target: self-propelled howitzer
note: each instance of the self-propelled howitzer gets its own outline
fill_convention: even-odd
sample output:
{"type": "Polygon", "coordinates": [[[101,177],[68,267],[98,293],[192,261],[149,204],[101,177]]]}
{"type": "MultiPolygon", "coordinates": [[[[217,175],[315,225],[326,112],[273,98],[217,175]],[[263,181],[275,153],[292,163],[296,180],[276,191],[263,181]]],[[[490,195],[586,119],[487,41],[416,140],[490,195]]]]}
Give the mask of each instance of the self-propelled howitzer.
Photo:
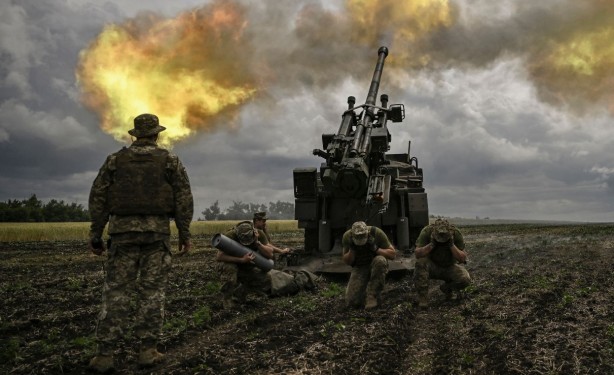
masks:
{"type": "Polygon", "coordinates": [[[388,54],[386,46],[378,49],[378,59],[365,103],[356,107],[353,95],[348,98],[348,108],[343,114],[337,134],[322,134],[322,149],[314,149],[313,154],[323,158],[320,168],[294,168],[295,217],[300,228],[305,228],[304,256],[310,258],[311,268],[319,272],[348,272],[351,268],[340,263],[341,241],[342,235],[356,221],[364,221],[368,224],[382,228],[396,248],[408,256],[389,263],[391,270],[414,269],[410,258],[417,236],[422,228],[428,224],[428,212],[427,195],[423,186],[423,174],[416,157],[410,156],[410,140],[408,144],[408,152],[403,154],[387,154],[390,148],[391,136],[387,127],[388,122],[401,122],[405,117],[404,104],[388,105],[388,95],[381,95],[379,107],[376,101],[385,60],[388,54]]]}

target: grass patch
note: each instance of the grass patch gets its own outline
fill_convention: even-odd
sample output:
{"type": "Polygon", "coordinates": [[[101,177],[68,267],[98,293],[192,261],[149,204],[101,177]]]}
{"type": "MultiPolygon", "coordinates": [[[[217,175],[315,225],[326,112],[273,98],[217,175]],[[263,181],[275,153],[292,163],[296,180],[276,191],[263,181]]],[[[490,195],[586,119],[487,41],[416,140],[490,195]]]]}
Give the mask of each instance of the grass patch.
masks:
{"type": "Polygon", "coordinates": [[[218,293],[221,289],[221,283],[216,281],[210,281],[205,284],[203,288],[205,295],[214,295],[218,293]]]}
{"type": "Polygon", "coordinates": [[[576,298],[574,295],[565,293],[561,298],[560,305],[562,307],[567,306],[573,304],[576,298]]]}
{"type": "Polygon", "coordinates": [[[0,362],[5,363],[14,361],[19,358],[19,338],[15,337],[6,338],[0,339],[0,362]]]}
{"type": "Polygon", "coordinates": [[[318,307],[316,303],[313,298],[307,295],[303,294],[299,294],[292,297],[281,298],[276,301],[278,306],[282,309],[296,311],[294,312],[308,313],[316,311],[318,307]]]}
{"type": "Polygon", "coordinates": [[[538,288],[541,289],[551,289],[553,288],[555,284],[554,280],[542,275],[538,275],[533,278],[532,282],[529,282],[529,286],[533,286],[538,288]]]}
{"type": "Polygon", "coordinates": [[[192,318],[195,326],[198,327],[202,327],[208,324],[212,319],[211,311],[210,307],[205,305],[193,313],[192,318]]]}
{"type": "Polygon", "coordinates": [[[319,332],[319,334],[323,337],[327,337],[331,336],[334,332],[340,332],[345,330],[346,326],[342,323],[329,320],[329,321],[325,322],[319,332]]]}
{"type": "Polygon", "coordinates": [[[330,298],[345,294],[345,288],[339,284],[337,283],[332,282],[324,289],[320,291],[320,295],[327,298],[330,298]]]}
{"type": "Polygon", "coordinates": [[[67,280],[66,287],[67,289],[75,291],[80,289],[84,286],[82,277],[69,277],[68,282],[67,280]]]}
{"type": "Polygon", "coordinates": [[[95,345],[95,341],[93,337],[91,336],[80,336],[82,337],[77,337],[72,340],[72,345],[79,347],[86,348],[93,348],[95,345]]]}
{"type": "Polygon", "coordinates": [[[177,335],[187,330],[188,324],[186,319],[178,318],[173,318],[166,321],[163,326],[163,331],[165,331],[169,333],[170,334],[177,335]]]}

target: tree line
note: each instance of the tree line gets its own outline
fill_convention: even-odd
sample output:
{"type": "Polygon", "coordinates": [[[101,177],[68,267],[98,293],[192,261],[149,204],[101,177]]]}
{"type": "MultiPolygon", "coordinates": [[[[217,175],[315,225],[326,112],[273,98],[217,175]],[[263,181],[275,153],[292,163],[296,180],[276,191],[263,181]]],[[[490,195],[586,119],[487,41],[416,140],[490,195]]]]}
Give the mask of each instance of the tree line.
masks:
{"type": "Polygon", "coordinates": [[[73,203],[67,203],[62,200],[51,199],[49,202],[45,203],[38,199],[34,193],[28,199],[18,200],[8,200],[5,202],[0,202],[0,222],[80,222],[89,221],[89,212],[81,204],[73,203]]]}
{"type": "MultiPolygon", "coordinates": [[[[19,200],[15,199],[0,203],[0,222],[86,222],[90,220],[89,211],[80,204],[74,203],[67,203],[62,200],[51,199],[48,203],[44,203],[33,194],[27,199],[19,200]]],[[[294,204],[287,202],[269,202],[268,206],[264,204],[252,203],[246,203],[239,201],[233,201],[233,204],[226,208],[221,208],[217,200],[211,206],[202,212],[204,218],[198,218],[198,220],[212,221],[217,220],[251,220],[255,212],[266,211],[268,219],[286,219],[290,220],[294,218],[294,204]]]]}

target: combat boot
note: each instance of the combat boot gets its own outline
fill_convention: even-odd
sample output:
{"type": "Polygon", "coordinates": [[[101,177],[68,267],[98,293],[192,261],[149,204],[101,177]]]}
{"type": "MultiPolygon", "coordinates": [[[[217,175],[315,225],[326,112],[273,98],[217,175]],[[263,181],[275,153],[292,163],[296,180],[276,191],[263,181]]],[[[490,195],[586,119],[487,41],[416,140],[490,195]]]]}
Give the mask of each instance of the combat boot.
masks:
{"type": "Polygon", "coordinates": [[[378,300],[376,296],[372,295],[367,295],[365,305],[365,309],[368,310],[376,308],[378,305],[378,300]]]}
{"type": "Polygon", "coordinates": [[[164,359],[165,355],[159,352],[158,352],[156,348],[151,348],[147,348],[141,349],[139,354],[138,361],[139,366],[144,367],[152,366],[160,362],[164,359]]]}
{"type": "Polygon", "coordinates": [[[90,360],[89,365],[89,369],[96,372],[101,373],[109,373],[114,371],[114,361],[112,355],[106,355],[98,354],[90,360]]]}

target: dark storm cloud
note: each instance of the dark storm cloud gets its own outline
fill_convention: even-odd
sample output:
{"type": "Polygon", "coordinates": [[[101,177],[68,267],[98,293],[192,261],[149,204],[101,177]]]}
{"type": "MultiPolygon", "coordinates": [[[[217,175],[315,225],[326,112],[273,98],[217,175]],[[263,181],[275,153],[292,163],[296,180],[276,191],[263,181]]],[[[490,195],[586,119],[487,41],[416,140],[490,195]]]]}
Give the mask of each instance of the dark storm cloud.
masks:
{"type": "MultiPolygon", "coordinates": [[[[408,116],[403,123],[391,125],[393,152],[405,152],[411,139],[413,155],[421,160],[432,214],[521,218],[548,218],[604,220],[614,208],[612,201],[614,168],[611,114],[599,109],[579,116],[568,113],[565,107],[544,103],[546,87],[531,68],[542,46],[565,39],[568,33],[591,19],[608,21],[597,12],[613,13],[599,1],[548,0],[541,2],[514,0],[453,0],[455,22],[411,43],[390,45],[391,58],[406,50],[429,55],[428,63],[403,66],[388,60],[379,92],[389,94],[393,103],[405,103],[408,116]]],[[[246,32],[252,43],[250,68],[258,73],[264,87],[257,99],[242,108],[235,128],[195,135],[173,148],[185,163],[193,186],[197,215],[216,200],[224,207],[234,200],[246,202],[292,201],[292,169],[299,167],[318,167],[322,161],[310,152],[321,147],[321,133],[336,133],[348,94],[356,96],[359,103],[365,100],[380,44],[388,41],[386,32],[377,40],[364,44],[351,42],[356,36],[344,16],[342,2],[331,3],[322,1],[263,2],[243,1],[250,22],[246,32]]],[[[93,178],[107,154],[122,147],[99,129],[99,119],[82,107],[74,74],[79,53],[96,37],[106,23],[120,23],[146,9],[168,16],[207,2],[188,1],[108,2],[29,0],[0,3],[0,177],[0,200],[26,198],[34,192],[39,197],[86,201],[93,178]]]]}
{"type": "Polygon", "coordinates": [[[86,6],[70,7],[67,2],[10,1],[0,4],[0,57],[3,67],[0,71],[0,157],[2,161],[2,190],[0,194],[3,198],[22,198],[36,193],[41,198],[81,196],[92,180],[68,182],[76,176],[95,169],[103,161],[110,143],[97,127],[95,117],[83,109],[78,101],[78,90],[74,77],[74,68],[79,52],[87,42],[99,32],[102,25],[118,16],[118,10],[108,4],[102,7],[86,6]],[[63,180],[67,182],[62,189],[58,182],[63,180]],[[55,183],[56,189],[51,191],[55,183]]]}

